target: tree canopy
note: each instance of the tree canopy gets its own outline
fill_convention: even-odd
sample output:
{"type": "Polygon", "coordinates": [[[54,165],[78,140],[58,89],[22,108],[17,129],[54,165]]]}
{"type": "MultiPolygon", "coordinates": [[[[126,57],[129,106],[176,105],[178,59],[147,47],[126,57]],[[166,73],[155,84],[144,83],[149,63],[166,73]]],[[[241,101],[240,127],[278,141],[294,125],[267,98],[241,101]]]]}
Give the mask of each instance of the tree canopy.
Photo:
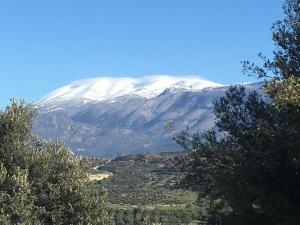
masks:
{"type": "Polygon", "coordinates": [[[299,102],[300,85],[300,0],[287,0],[283,8],[286,16],[283,20],[276,21],[273,25],[273,39],[275,47],[272,59],[268,59],[261,54],[258,54],[263,61],[262,65],[258,66],[248,61],[244,62],[244,74],[254,74],[260,78],[265,78],[264,91],[263,96],[256,92],[249,92],[242,86],[230,87],[224,96],[215,102],[216,129],[211,130],[202,135],[196,134],[192,135],[185,131],[176,138],[177,142],[190,152],[183,167],[187,175],[183,181],[183,183],[199,192],[199,203],[204,198],[208,198],[210,202],[209,209],[209,221],[211,225],[219,221],[223,224],[280,225],[297,225],[300,220],[300,106],[299,102]]]}
{"type": "Polygon", "coordinates": [[[47,141],[39,139],[31,133],[32,127],[32,120],[36,112],[33,105],[29,104],[22,100],[20,101],[12,100],[11,105],[4,110],[0,112],[0,219],[1,224],[64,224],[110,224],[105,202],[105,195],[103,191],[96,192],[89,180],[87,172],[84,168],[82,159],[74,156],[69,149],[65,147],[63,143],[59,141],[47,141]]]}

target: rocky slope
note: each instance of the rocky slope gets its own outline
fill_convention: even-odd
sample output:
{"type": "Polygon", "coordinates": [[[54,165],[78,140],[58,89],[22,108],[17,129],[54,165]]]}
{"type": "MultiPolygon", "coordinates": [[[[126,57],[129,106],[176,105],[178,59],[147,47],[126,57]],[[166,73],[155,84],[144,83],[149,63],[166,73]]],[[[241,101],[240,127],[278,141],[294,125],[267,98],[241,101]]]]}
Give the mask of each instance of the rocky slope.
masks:
{"type": "MultiPolygon", "coordinates": [[[[214,123],[213,102],[225,93],[227,86],[218,84],[195,77],[148,76],[140,78],[98,78],[74,82],[53,92],[36,102],[40,114],[35,121],[35,132],[45,138],[63,138],[76,154],[95,156],[114,157],[136,152],[146,152],[175,151],[180,149],[172,138],[188,126],[192,132],[201,132],[212,127],[214,123]]],[[[260,84],[246,84],[248,90],[259,89],[260,84]]]]}

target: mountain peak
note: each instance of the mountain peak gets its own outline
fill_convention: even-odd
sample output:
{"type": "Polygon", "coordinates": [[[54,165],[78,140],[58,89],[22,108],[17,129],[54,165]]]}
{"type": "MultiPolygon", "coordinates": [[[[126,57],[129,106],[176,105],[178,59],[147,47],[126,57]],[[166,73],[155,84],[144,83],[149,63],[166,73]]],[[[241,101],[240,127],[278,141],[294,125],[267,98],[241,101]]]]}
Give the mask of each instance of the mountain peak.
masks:
{"type": "Polygon", "coordinates": [[[222,86],[222,85],[194,76],[179,76],[157,75],[151,75],[153,76],[137,77],[100,77],[75,81],[65,86],[55,90],[42,98],[36,102],[39,105],[45,105],[73,100],[98,101],[113,100],[125,95],[135,95],[147,98],[152,98],[157,96],[167,89],[181,89],[191,91],[198,91],[210,87],[222,86]]]}

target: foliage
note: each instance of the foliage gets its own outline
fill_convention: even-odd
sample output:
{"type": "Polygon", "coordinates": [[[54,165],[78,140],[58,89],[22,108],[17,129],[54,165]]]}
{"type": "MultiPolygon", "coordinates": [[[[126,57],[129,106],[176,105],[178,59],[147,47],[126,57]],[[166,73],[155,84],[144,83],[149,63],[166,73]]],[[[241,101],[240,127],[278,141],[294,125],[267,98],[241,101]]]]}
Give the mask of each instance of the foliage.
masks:
{"type": "Polygon", "coordinates": [[[300,77],[300,47],[299,43],[300,31],[300,0],[286,0],[283,9],[285,16],[284,20],[278,20],[272,24],[273,37],[273,41],[275,46],[275,50],[273,52],[273,59],[269,59],[260,52],[258,56],[262,59],[262,65],[260,66],[257,65],[248,61],[243,62],[244,66],[243,73],[250,75],[254,75],[262,78],[269,77],[274,77],[277,79],[286,79],[291,76],[300,77]]]}
{"type": "Polygon", "coordinates": [[[227,91],[226,96],[220,99],[215,105],[216,116],[218,121],[216,125],[223,134],[221,138],[213,131],[208,132],[202,137],[198,135],[191,136],[184,132],[178,139],[178,143],[182,142],[186,144],[187,149],[191,150],[191,157],[186,168],[189,172],[184,181],[189,184],[199,192],[209,196],[212,201],[212,207],[211,216],[216,211],[223,217],[235,224],[275,224],[279,221],[295,221],[299,220],[298,215],[300,195],[298,191],[300,187],[300,179],[299,175],[300,169],[299,143],[300,131],[299,124],[289,125],[291,121],[286,121],[287,112],[279,112],[270,104],[265,102],[254,92],[247,95],[243,87],[232,87],[227,91]]]}
{"type": "MultiPolygon", "coordinates": [[[[203,214],[202,209],[195,205],[197,198],[196,193],[191,191],[176,188],[177,181],[182,177],[182,173],[173,166],[175,158],[182,153],[147,153],[145,154],[139,154],[120,157],[104,163],[99,160],[100,164],[98,172],[108,171],[114,174],[107,179],[103,179],[96,184],[99,189],[103,187],[108,189],[108,198],[111,208],[110,212],[115,223],[120,225],[125,224],[152,224],[156,223],[163,224],[188,224],[197,219],[203,214]]],[[[94,163],[88,163],[93,167],[94,163]]]]}
{"type": "Polygon", "coordinates": [[[267,96],[263,97],[255,92],[248,93],[243,86],[230,87],[224,96],[215,103],[216,129],[209,131],[203,135],[196,134],[192,135],[185,131],[175,140],[191,153],[185,160],[184,168],[187,174],[183,182],[199,192],[199,203],[203,198],[211,199],[208,207],[210,224],[214,224],[220,220],[224,224],[246,225],[250,224],[277,225],[297,225],[300,220],[300,119],[299,91],[300,63],[300,0],[287,0],[284,9],[286,17],[283,21],[276,21],[273,26],[273,38],[276,48],[272,61],[260,55],[264,62],[261,67],[246,61],[244,65],[244,72],[266,78],[274,77],[266,81],[264,89],[267,96]]]}
{"type": "Polygon", "coordinates": [[[110,203],[120,205],[144,206],[146,205],[150,206],[157,205],[185,205],[196,200],[194,193],[189,191],[174,188],[178,180],[182,177],[180,172],[173,167],[172,166],[176,153],[162,153],[160,154],[140,154],[121,157],[115,159],[99,167],[100,170],[111,172],[113,174],[110,178],[102,180],[97,184],[100,188],[102,187],[108,189],[109,201],[110,203]]]}
{"type": "Polygon", "coordinates": [[[112,214],[114,220],[116,224],[121,225],[134,224],[139,225],[172,224],[190,225],[197,224],[201,224],[201,222],[197,220],[192,219],[198,217],[198,211],[191,209],[187,209],[183,208],[183,209],[172,210],[168,210],[156,209],[152,210],[140,208],[134,208],[132,209],[113,209],[112,214]]]}
{"type": "Polygon", "coordinates": [[[4,110],[0,112],[0,205],[1,214],[0,219],[1,224],[109,224],[109,220],[102,192],[96,193],[88,179],[87,172],[83,169],[82,160],[73,156],[68,148],[67,148],[60,142],[46,141],[40,140],[31,134],[32,123],[32,119],[35,114],[35,110],[33,106],[22,100],[20,101],[12,100],[11,105],[4,110]]]}
{"type": "Polygon", "coordinates": [[[291,76],[288,78],[283,80],[279,80],[273,79],[267,82],[265,86],[265,88],[266,92],[270,94],[272,97],[274,103],[277,107],[281,108],[285,108],[285,106],[290,106],[296,107],[300,105],[300,77],[291,76]]]}

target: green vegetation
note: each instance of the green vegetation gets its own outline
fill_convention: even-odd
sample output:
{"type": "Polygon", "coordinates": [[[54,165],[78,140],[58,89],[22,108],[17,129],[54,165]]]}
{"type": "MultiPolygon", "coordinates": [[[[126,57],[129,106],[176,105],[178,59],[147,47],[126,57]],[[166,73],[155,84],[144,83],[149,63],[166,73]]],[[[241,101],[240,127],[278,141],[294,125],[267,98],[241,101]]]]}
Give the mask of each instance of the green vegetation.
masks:
{"type": "Polygon", "coordinates": [[[114,208],[112,213],[115,223],[120,225],[124,224],[132,224],[139,225],[146,224],[144,225],[155,224],[170,225],[174,224],[179,225],[190,225],[203,224],[197,220],[193,220],[193,218],[199,217],[199,216],[197,211],[181,208],[183,209],[167,209],[169,210],[156,209],[150,210],[142,208],[120,209],[114,208]]]}
{"type": "Polygon", "coordinates": [[[110,224],[109,217],[105,205],[104,196],[104,192],[95,190],[93,184],[89,181],[88,174],[84,168],[82,160],[73,156],[69,150],[61,142],[45,141],[39,139],[31,134],[32,124],[32,119],[35,114],[33,106],[22,101],[14,101],[4,110],[0,112],[0,191],[0,223],[5,225],[16,224],[32,225],[39,224],[55,225],[62,224],[110,224]]]}
{"type": "Polygon", "coordinates": [[[261,78],[272,78],[265,81],[264,89],[266,96],[262,97],[256,91],[247,93],[243,86],[230,87],[224,96],[215,102],[216,130],[211,130],[202,135],[192,134],[185,130],[175,139],[188,152],[181,154],[176,153],[142,154],[122,157],[112,160],[77,158],[60,142],[47,141],[41,140],[31,134],[32,122],[35,111],[31,105],[21,101],[12,101],[11,106],[0,112],[0,223],[5,225],[16,224],[32,225],[41,224],[101,224],[106,225],[114,223],[118,225],[129,224],[175,224],[270,225],[298,225],[300,220],[300,107],[299,101],[300,73],[300,0],[287,0],[284,9],[286,16],[283,21],[277,21],[273,26],[273,38],[276,48],[273,59],[268,59],[260,54],[264,64],[260,67],[249,62],[244,62],[244,72],[255,74],[261,78]],[[104,188],[108,190],[108,203],[106,203],[104,188]],[[107,179],[101,179],[100,173],[106,173],[107,179]],[[178,181],[185,189],[179,189],[178,181]]]}
{"type": "Polygon", "coordinates": [[[12,101],[11,105],[0,113],[0,199],[1,205],[0,224],[106,224],[149,224],[199,224],[203,213],[195,204],[197,197],[196,193],[176,188],[177,181],[182,178],[182,173],[174,167],[174,160],[179,153],[143,154],[118,158],[112,161],[103,159],[87,158],[77,158],[60,142],[41,140],[31,134],[32,120],[35,114],[34,108],[23,101],[12,101]],[[96,176],[103,173],[112,175],[100,181],[90,182],[91,175],[96,176]],[[105,201],[105,193],[102,188],[108,189],[109,205],[105,201]]]}
{"type": "Polygon", "coordinates": [[[264,64],[260,67],[248,62],[244,63],[244,71],[264,78],[273,77],[265,82],[265,92],[268,98],[264,98],[255,92],[247,93],[242,86],[230,87],[225,96],[215,102],[215,114],[217,118],[216,126],[220,132],[218,135],[213,129],[202,136],[198,135],[191,135],[185,131],[177,138],[178,143],[190,152],[189,156],[182,158],[185,162],[182,168],[187,174],[182,183],[191,187],[199,193],[199,205],[202,199],[208,199],[210,203],[207,208],[209,224],[238,225],[298,225],[300,220],[300,141],[300,106],[299,102],[300,54],[300,0],[287,0],[284,8],[286,18],[282,21],[277,21],[273,26],[273,38],[276,48],[273,59],[268,59],[260,54],[264,64]]]}
{"type": "Polygon", "coordinates": [[[287,105],[294,106],[296,107],[300,105],[300,77],[293,76],[289,77],[290,78],[280,80],[276,79],[267,82],[265,86],[265,90],[271,95],[274,103],[279,109],[283,108],[287,105]]]}
{"type": "Polygon", "coordinates": [[[170,167],[174,156],[170,155],[158,155],[142,154],[136,155],[121,157],[114,160],[99,168],[100,169],[110,172],[114,175],[100,184],[109,190],[109,199],[112,204],[148,205],[161,204],[165,204],[169,205],[176,204],[184,204],[193,201],[193,196],[192,199],[189,192],[183,192],[178,195],[178,190],[172,190],[178,179],[181,173],[170,167]]]}
{"type": "MultiPolygon", "coordinates": [[[[96,183],[97,188],[104,188],[108,190],[108,198],[111,208],[111,214],[116,224],[151,224],[155,223],[164,224],[199,224],[199,219],[202,220],[203,213],[199,207],[196,206],[197,194],[194,192],[177,188],[177,183],[183,176],[182,172],[178,171],[174,165],[175,159],[180,153],[161,153],[159,154],[142,154],[120,157],[114,160],[105,163],[101,162],[102,166],[99,166],[99,173],[107,172],[111,172],[112,176],[107,179],[102,180],[96,183]]],[[[90,163],[91,167],[96,164],[90,163]]]]}

